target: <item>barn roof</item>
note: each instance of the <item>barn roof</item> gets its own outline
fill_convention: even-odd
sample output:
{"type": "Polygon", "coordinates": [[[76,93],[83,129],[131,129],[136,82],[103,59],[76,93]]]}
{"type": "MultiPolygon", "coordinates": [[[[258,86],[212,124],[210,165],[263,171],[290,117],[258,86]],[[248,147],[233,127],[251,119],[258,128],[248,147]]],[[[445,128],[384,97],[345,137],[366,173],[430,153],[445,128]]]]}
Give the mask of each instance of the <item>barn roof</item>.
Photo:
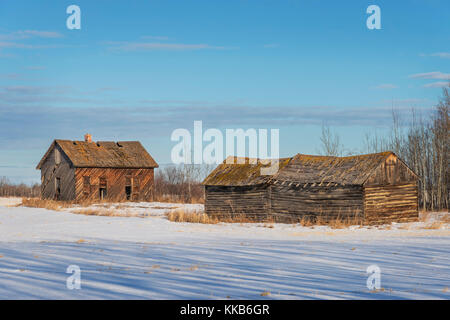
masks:
{"type": "MultiPolygon", "coordinates": [[[[270,167],[270,164],[265,164],[259,159],[243,157],[236,157],[230,156],[215,168],[202,183],[203,185],[218,186],[244,186],[264,184],[270,179],[271,175],[261,175],[261,169],[270,167]]],[[[279,170],[287,165],[292,158],[279,158],[279,170]]]]}
{"type": "Polygon", "coordinates": [[[203,181],[203,185],[229,186],[239,186],[254,185],[268,183],[295,183],[298,185],[362,185],[374,172],[377,167],[389,156],[395,154],[390,151],[385,152],[362,155],[342,157],[324,156],[298,154],[291,158],[286,158],[280,159],[280,165],[277,173],[269,176],[262,176],[260,173],[261,164],[253,165],[248,163],[248,158],[246,158],[246,164],[230,164],[222,163],[203,181]]]}
{"type": "Polygon", "coordinates": [[[326,184],[339,185],[361,185],[374,173],[375,169],[391,155],[395,155],[392,151],[377,153],[344,157],[324,156],[298,154],[293,157],[288,167],[281,171],[273,177],[272,181],[281,181],[294,182],[300,184],[317,184],[322,185],[326,184]]]}
{"type": "Polygon", "coordinates": [[[117,142],[109,141],[90,142],[84,141],[60,140],[54,140],[52,144],[37,166],[39,170],[47,157],[57,145],[72,163],[73,167],[88,167],[111,168],[154,168],[159,166],[148,152],[144,148],[139,141],[121,141],[117,142]]]}

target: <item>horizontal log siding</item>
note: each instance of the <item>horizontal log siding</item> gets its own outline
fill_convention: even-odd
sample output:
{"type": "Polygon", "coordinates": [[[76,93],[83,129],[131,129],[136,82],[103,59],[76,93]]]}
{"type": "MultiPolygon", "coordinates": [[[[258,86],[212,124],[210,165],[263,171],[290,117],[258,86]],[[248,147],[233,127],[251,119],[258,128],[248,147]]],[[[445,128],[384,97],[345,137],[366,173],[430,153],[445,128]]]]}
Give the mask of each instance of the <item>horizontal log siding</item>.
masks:
{"type": "Polygon", "coordinates": [[[207,215],[214,216],[227,217],[235,215],[240,215],[245,214],[249,219],[262,220],[267,216],[268,212],[267,199],[266,195],[267,187],[261,186],[240,187],[232,186],[205,186],[205,211],[207,215]]]}
{"type": "Polygon", "coordinates": [[[343,218],[350,218],[363,217],[363,190],[362,186],[341,186],[325,187],[321,186],[302,188],[297,188],[292,186],[274,185],[271,188],[271,214],[277,217],[277,220],[283,220],[284,217],[293,221],[300,220],[305,217],[314,219],[320,216],[324,220],[334,219],[338,217],[343,218]]]}
{"type": "Polygon", "coordinates": [[[418,189],[416,183],[408,183],[408,184],[385,186],[370,186],[365,187],[365,195],[364,208],[366,223],[371,224],[377,224],[393,222],[409,222],[418,220],[418,189]]]}
{"type": "Polygon", "coordinates": [[[76,201],[98,201],[100,198],[99,190],[100,178],[106,178],[107,188],[107,195],[106,200],[111,201],[127,201],[125,189],[126,183],[126,178],[129,177],[132,179],[139,178],[139,188],[136,188],[133,184],[131,201],[153,201],[154,181],[154,174],[153,169],[134,169],[112,168],[77,168],[75,174],[75,181],[76,201]],[[88,194],[84,193],[84,176],[88,176],[90,180],[90,185],[88,194]]]}

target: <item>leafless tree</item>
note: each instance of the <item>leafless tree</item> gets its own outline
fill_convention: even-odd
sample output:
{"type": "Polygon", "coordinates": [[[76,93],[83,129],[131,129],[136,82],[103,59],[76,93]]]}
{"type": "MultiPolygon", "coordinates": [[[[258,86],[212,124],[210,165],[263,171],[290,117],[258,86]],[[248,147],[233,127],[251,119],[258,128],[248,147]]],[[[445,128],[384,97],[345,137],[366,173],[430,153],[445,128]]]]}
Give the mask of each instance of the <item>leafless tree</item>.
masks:
{"type": "Polygon", "coordinates": [[[322,127],[322,133],[320,138],[321,144],[321,148],[319,151],[320,154],[328,156],[339,156],[343,154],[343,146],[341,145],[339,135],[335,133],[333,133],[328,125],[323,124],[322,127]]]}

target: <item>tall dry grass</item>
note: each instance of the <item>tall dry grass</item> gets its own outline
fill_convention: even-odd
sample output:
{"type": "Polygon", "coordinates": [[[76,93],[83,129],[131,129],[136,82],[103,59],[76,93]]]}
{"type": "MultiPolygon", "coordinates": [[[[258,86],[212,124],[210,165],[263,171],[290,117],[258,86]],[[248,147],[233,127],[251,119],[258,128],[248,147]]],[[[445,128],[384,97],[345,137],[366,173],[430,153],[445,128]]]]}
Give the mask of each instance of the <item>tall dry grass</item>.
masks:
{"type": "Polygon", "coordinates": [[[250,215],[244,214],[224,215],[210,216],[203,212],[195,211],[186,211],[183,207],[171,212],[165,214],[168,220],[174,222],[182,222],[207,224],[228,223],[264,223],[262,227],[273,228],[274,223],[280,222],[288,224],[299,224],[306,227],[310,227],[320,225],[328,226],[334,229],[341,229],[357,225],[362,226],[362,220],[358,217],[341,217],[325,219],[321,217],[303,217],[299,220],[297,219],[290,222],[286,221],[277,221],[277,216],[268,216],[263,219],[254,217],[250,215]]]}
{"type": "Polygon", "coordinates": [[[218,220],[214,218],[209,216],[203,212],[196,211],[192,211],[188,212],[181,208],[170,212],[166,213],[166,217],[167,217],[169,221],[176,222],[200,223],[205,224],[215,224],[219,222],[218,220]]]}
{"type": "Polygon", "coordinates": [[[64,208],[70,207],[73,204],[68,202],[62,201],[49,200],[36,198],[23,198],[22,200],[22,204],[18,205],[20,206],[38,208],[45,208],[45,209],[58,211],[64,208]]]}

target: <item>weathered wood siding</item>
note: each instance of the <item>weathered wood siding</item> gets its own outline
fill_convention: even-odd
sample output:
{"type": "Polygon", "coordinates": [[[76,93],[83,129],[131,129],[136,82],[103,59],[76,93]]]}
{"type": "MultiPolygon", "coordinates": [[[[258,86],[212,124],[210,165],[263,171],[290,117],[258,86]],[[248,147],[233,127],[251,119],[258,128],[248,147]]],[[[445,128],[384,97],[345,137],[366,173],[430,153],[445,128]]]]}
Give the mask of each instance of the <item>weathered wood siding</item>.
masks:
{"type": "Polygon", "coordinates": [[[71,167],[71,163],[57,145],[51,152],[43,164],[41,170],[41,199],[60,200],[75,200],[75,169],[71,167]],[[56,182],[58,177],[60,180],[60,192],[58,197],[57,195],[56,182]],[[56,162],[58,156],[59,158],[59,163],[56,162]],[[55,155],[59,152],[59,156],[55,155]]]}
{"type": "Polygon", "coordinates": [[[249,218],[260,219],[268,215],[267,195],[267,186],[205,186],[205,211],[208,215],[215,216],[228,216],[246,214],[249,218]]]}
{"type": "Polygon", "coordinates": [[[105,200],[112,201],[127,201],[127,195],[125,189],[126,186],[131,186],[131,201],[152,201],[154,192],[154,169],[134,169],[112,168],[76,168],[75,175],[75,185],[76,201],[96,201],[100,200],[100,183],[102,178],[106,183],[107,195],[105,200]],[[86,180],[89,180],[89,185],[86,184],[86,180]]]}
{"type": "Polygon", "coordinates": [[[417,178],[413,172],[397,157],[393,154],[386,159],[371,175],[364,184],[366,186],[393,185],[409,183],[415,183],[417,180],[417,178]]]}
{"type": "Polygon", "coordinates": [[[367,224],[380,224],[390,222],[403,222],[418,221],[418,191],[417,184],[409,183],[408,184],[398,185],[374,186],[366,187],[364,196],[365,200],[364,204],[365,219],[367,224]]]}
{"type": "Polygon", "coordinates": [[[321,219],[328,220],[338,218],[363,218],[363,190],[362,186],[335,186],[331,187],[319,186],[314,186],[307,187],[291,185],[287,184],[283,185],[276,184],[271,187],[270,197],[271,195],[271,214],[280,218],[287,218],[281,220],[289,220],[296,221],[305,218],[312,218],[313,220],[320,216],[321,219]]]}
{"type": "Polygon", "coordinates": [[[371,224],[377,224],[389,222],[405,222],[418,220],[418,183],[417,178],[411,170],[400,160],[393,154],[381,165],[365,183],[364,200],[364,208],[366,223],[371,224]]]}

